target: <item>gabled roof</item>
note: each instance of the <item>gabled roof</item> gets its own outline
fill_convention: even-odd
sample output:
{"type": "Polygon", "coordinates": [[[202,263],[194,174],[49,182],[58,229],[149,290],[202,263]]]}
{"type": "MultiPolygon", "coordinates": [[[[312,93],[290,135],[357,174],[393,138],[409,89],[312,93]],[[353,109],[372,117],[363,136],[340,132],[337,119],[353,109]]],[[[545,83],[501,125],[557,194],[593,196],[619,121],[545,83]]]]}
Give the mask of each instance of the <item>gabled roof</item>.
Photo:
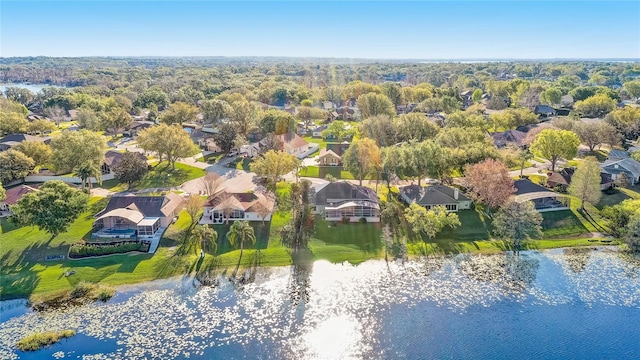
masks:
{"type": "Polygon", "coordinates": [[[555,109],[545,105],[537,105],[534,109],[534,113],[537,114],[550,114],[555,113],[555,109]]]}
{"type": "Polygon", "coordinates": [[[323,149],[322,148],[318,157],[321,158],[325,156],[330,155],[338,159],[341,159],[341,156],[337,154],[331,150],[323,149]]]}
{"type": "Polygon", "coordinates": [[[572,177],[575,170],[575,168],[569,167],[563,169],[559,172],[552,173],[548,178],[548,183],[553,182],[559,184],[568,186],[571,182],[572,177]]]}
{"type": "Polygon", "coordinates": [[[321,132],[328,128],[328,126],[326,125],[323,125],[319,126],[313,129],[312,132],[321,132]]]}
{"type": "Polygon", "coordinates": [[[174,193],[170,193],[164,196],[136,196],[132,195],[122,196],[115,196],[111,197],[105,209],[96,215],[98,218],[103,215],[117,209],[125,209],[134,211],[138,211],[146,217],[165,217],[170,216],[179,207],[184,203],[184,199],[180,196],[174,193]]]}
{"type": "Polygon", "coordinates": [[[261,193],[231,193],[223,190],[213,195],[208,197],[204,205],[206,207],[210,207],[216,210],[224,210],[222,209],[228,207],[249,212],[258,212],[263,209],[269,212],[273,212],[275,204],[275,201],[261,193]]]}
{"type": "Polygon", "coordinates": [[[6,197],[4,201],[7,205],[13,205],[17,203],[20,198],[26,194],[38,190],[35,186],[20,185],[6,190],[6,197]]]}
{"type": "Polygon", "coordinates": [[[367,200],[378,203],[378,198],[376,194],[372,189],[346,182],[334,182],[328,184],[318,191],[315,196],[315,204],[319,205],[323,205],[327,203],[327,199],[352,200],[367,200]]]}
{"type": "Polygon", "coordinates": [[[601,168],[606,172],[612,174],[616,174],[624,171],[625,170],[635,175],[636,176],[640,176],[640,163],[632,158],[625,158],[623,159],[613,159],[607,160],[601,164],[601,168]]]}
{"type": "Polygon", "coordinates": [[[346,142],[328,144],[326,145],[326,149],[327,151],[331,151],[337,155],[341,157],[344,153],[350,146],[350,143],[345,141],[346,142]]]}
{"type": "Polygon", "coordinates": [[[283,144],[291,147],[294,148],[302,147],[303,146],[308,145],[308,142],[306,141],[301,137],[297,134],[293,132],[290,132],[290,133],[279,135],[279,137],[283,144]]]}
{"type": "Polygon", "coordinates": [[[456,203],[463,201],[469,201],[470,199],[459,191],[458,192],[458,200],[455,199],[455,189],[444,185],[436,185],[424,187],[416,185],[408,185],[410,186],[405,186],[400,189],[400,193],[410,200],[420,205],[442,205],[456,203]]]}
{"type": "Polygon", "coordinates": [[[114,209],[103,214],[96,219],[98,220],[110,217],[117,217],[124,218],[135,224],[139,223],[145,217],[140,211],[124,208],[117,208],[119,209],[114,209]]]}
{"type": "Polygon", "coordinates": [[[611,150],[608,155],[608,159],[620,159],[629,158],[630,156],[628,152],[622,150],[618,150],[614,149],[615,150],[611,150]]]}

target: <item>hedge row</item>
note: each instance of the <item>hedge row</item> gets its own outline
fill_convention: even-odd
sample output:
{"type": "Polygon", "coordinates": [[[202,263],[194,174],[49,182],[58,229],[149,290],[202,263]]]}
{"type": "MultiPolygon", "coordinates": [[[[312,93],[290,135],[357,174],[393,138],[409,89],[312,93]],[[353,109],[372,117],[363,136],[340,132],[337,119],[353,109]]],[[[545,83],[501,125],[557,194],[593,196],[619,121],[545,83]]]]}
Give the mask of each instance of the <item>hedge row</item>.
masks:
{"type": "Polygon", "coordinates": [[[92,256],[108,255],[111,254],[125,253],[133,251],[139,251],[146,252],[149,248],[149,244],[135,241],[136,242],[125,242],[101,244],[95,243],[78,243],[74,244],[70,247],[69,254],[69,258],[80,258],[92,256]]]}

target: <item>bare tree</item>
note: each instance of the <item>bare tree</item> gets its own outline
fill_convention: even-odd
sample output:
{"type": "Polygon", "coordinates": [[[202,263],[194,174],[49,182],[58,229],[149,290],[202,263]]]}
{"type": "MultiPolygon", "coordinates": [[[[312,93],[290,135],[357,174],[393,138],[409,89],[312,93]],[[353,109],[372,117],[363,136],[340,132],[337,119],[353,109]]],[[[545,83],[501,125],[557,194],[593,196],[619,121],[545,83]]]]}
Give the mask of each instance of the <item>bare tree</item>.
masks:
{"type": "Polygon", "coordinates": [[[58,105],[54,105],[54,106],[44,108],[44,113],[49,119],[53,120],[57,127],[59,127],[60,122],[63,121],[66,115],[66,110],[58,105]]]}
{"type": "Polygon", "coordinates": [[[204,200],[200,196],[196,195],[191,195],[188,200],[185,207],[185,211],[190,215],[191,219],[191,228],[198,222],[200,213],[203,211],[204,200]]]}
{"type": "Polygon", "coordinates": [[[206,196],[211,196],[215,194],[222,189],[225,178],[222,177],[215,173],[209,172],[200,180],[200,187],[206,196]]]}

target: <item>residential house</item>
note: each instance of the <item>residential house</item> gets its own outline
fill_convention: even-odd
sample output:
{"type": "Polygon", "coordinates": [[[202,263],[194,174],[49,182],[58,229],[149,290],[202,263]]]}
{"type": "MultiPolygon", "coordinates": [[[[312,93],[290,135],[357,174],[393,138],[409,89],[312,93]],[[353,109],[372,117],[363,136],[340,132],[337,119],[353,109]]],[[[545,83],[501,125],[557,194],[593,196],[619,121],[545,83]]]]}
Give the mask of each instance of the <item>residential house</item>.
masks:
{"type": "MultiPolygon", "coordinates": [[[[308,153],[311,148],[309,143],[297,134],[292,132],[290,133],[278,135],[279,139],[282,144],[282,150],[286,152],[299,158],[304,158],[308,153]]],[[[260,145],[265,145],[264,138],[260,143],[260,145]]]]}
{"type": "Polygon", "coordinates": [[[342,164],[341,158],[344,153],[349,147],[350,143],[346,141],[338,144],[327,144],[325,149],[321,149],[317,161],[320,166],[337,166],[342,164]]]}
{"type": "MultiPolygon", "coordinates": [[[[101,170],[102,174],[108,174],[113,172],[113,170],[121,160],[123,157],[124,153],[113,150],[108,150],[105,154],[105,159],[102,166],[101,165],[101,170]]],[[[133,154],[146,162],[147,160],[146,156],[142,153],[138,152],[132,152],[133,154]]]]}
{"type": "Polygon", "coordinates": [[[34,141],[43,142],[49,144],[52,138],[48,137],[42,137],[25,134],[13,134],[0,138],[0,151],[4,151],[9,149],[18,145],[24,141],[34,141]]]}
{"type": "Polygon", "coordinates": [[[330,111],[337,108],[336,104],[330,101],[323,101],[321,104],[321,108],[324,110],[330,111]]]}
{"type": "Polygon", "coordinates": [[[435,206],[444,206],[448,212],[456,212],[459,210],[471,209],[472,200],[460,192],[458,188],[441,185],[435,185],[424,187],[416,185],[408,185],[400,188],[400,197],[408,204],[415,203],[428,209],[430,209],[435,206]]]}
{"type": "Polygon", "coordinates": [[[631,184],[635,184],[640,182],[640,163],[632,158],[626,158],[622,159],[609,159],[599,165],[604,173],[610,174],[613,180],[617,180],[622,173],[626,174],[628,179],[631,184]]]}
{"type": "Polygon", "coordinates": [[[535,207],[538,212],[543,212],[565,210],[569,210],[569,198],[565,195],[554,192],[540,185],[534,183],[527,179],[520,180],[517,180],[513,183],[516,189],[515,200],[519,202],[532,201],[535,207]]]}
{"type": "Polygon", "coordinates": [[[139,132],[150,127],[155,125],[154,122],[150,121],[142,120],[132,121],[130,128],[123,132],[123,135],[131,137],[133,137],[137,136],[139,132]]]}
{"type": "Polygon", "coordinates": [[[467,90],[465,91],[460,93],[460,97],[462,98],[462,105],[464,109],[465,109],[470,106],[473,105],[473,101],[472,96],[474,91],[472,88],[471,90],[467,90]]]}
{"type": "MultiPolygon", "coordinates": [[[[576,169],[572,167],[567,167],[558,172],[548,173],[547,186],[553,188],[559,187],[563,190],[567,189],[571,182],[572,177],[576,169]]],[[[600,190],[606,190],[612,188],[614,184],[614,182],[610,174],[601,171],[600,176],[601,179],[600,184],[600,190]]]]}
{"type": "Polygon", "coordinates": [[[328,126],[326,125],[322,125],[317,127],[312,130],[312,136],[317,138],[321,138],[323,137],[322,132],[328,128],[328,126]]]}
{"type": "Polygon", "coordinates": [[[223,190],[207,198],[204,207],[203,215],[199,222],[202,224],[218,224],[229,221],[245,220],[248,221],[270,221],[275,207],[275,196],[272,194],[264,194],[260,192],[244,193],[233,193],[223,190]]]}
{"type": "Polygon", "coordinates": [[[185,201],[183,197],[174,193],[169,193],[163,196],[138,196],[132,195],[111,197],[105,209],[97,214],[94,224],[94,231],[91,238],[124,239],[158,239],[184,206],[185,201]]]}
{"type": "Polygon", "coordinates": [[[555,116],[556,114],[556,110],[549,106],[543,105],[536,105],[534,109],[534,114],[538,115],[543,118],[555,116]]]}
{"type": "Polygon", "coordinates": [[[248,157],[252,158],[258,156],[260,152],[260,146],[258,142],[246,145],[242,145],[239,150],[239,154],[242,156],[248,157]]]}
{"type": "Polygon", "coordinates": [[[316,192],[314,201],[316,214],[320,214],[326,221],[341,221],[346,218],[350,222],[358,222],[363,218],[368,222],[380,222],[380,207],[378,198],[375,192],[369,188],[345,182],[334,182],[325,185],[316,192]]]}
{"type": "Polygon", "coordinates": [[[514,145],[518,147],[525,147],[526,132],[524,132],[517,130],[509,130],[502,132],[490,133],[491,138],[492,138],[494,143],[497,148],[501,148],[510,145],[514,145]]]}
{"type": "Polygon", "coordinates": [[[564,108],[570,108],[573,106],[574,102],[574,100],[572,96],[570,95],[563,95],[561,98],[561,103],[560,105],[564,108]]]}
{"type": "Polygon", "coordinates": [[[0,201],[0,217],[10,216],[12,214],[9,209],[9,206],[14,205],[26,194],[37,190],[37,185],[20,185],[15,187],[7,189],[6,192],[6,196],[4,201],[0,201]]]}
{"type": "Polygon", "coordinates": [[[354,107],[353,107],[344,106],[337,109],[336,110],[337,115],[338,114],[340,119],[347,121],[348,120],[354,120],[356,117],[356,111],[354,107]]]}

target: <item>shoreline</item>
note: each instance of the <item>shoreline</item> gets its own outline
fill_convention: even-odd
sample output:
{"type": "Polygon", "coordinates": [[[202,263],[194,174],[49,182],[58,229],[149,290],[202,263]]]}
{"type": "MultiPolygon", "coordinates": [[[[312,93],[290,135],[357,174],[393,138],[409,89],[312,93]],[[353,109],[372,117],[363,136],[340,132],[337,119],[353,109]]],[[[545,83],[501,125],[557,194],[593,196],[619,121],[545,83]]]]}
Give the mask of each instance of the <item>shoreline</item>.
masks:
{"type": "MultiPolygon", "coordinates": [[[[472,242],[462,242],[458,244],[467,244],[463,247],[457,248],[455,252],[446,252],[436,251],[432,243],[415,243],[409,244],[408,259],[413,260],[425,257],[443,257],[461,254],[478,254],[491,255],[510,252],[513,250],[506,248],[500,248],[504,242],[496,240],[484,240],[472,242]]],[[[621,244],[617,239],[575,238],[573,239],[551,239],[531,240],[523,244],[521,251],[541,251],[567,248],[614,247],[618,249],[621,244]]],[[[154,278],[141,278],[137,281],[114,284],[107,282],[96,281],[95,285],[104,285],[112,287],[117,291],[123,287],[134,286],[155,281],[188,276],[196,279],[197,272],[186,271],[178,274],[171,274],[167,276],[161,276],[154,278]]],[[[7,294],[3,293],[0,297],[0,302],[20,300],[30,301],[39,297],[43,297],[62,291],[59,289],[48,291],[36,292],[26,296],[7,294]]],[[[323,258],[313,258],[312,262],[322,260],[337,264],[348,262],[355,266],[370,260],[384,260],[384,252],[382,252],[361,261],[351,261],[347,259],[343,261],[334,261],[323,258]]],[[[254,265],[258,268],[265,268],[290,266],[294,263],[289,259],[288,263],[280,262],[254,265]]],[[[218,276],[226,273],[236,267],[234,265],[216,267],[213,271],[218,276]]],[[[148,254],[113,254],[111,255],[143,256],[148,254]]],[[[252,266],[241,265],[239,274],[252,266]]],[[[205,258],[213,259],[209,254],[205,258]]],[[[244,252],[256,251],[248,249],[244,252]]]]}

